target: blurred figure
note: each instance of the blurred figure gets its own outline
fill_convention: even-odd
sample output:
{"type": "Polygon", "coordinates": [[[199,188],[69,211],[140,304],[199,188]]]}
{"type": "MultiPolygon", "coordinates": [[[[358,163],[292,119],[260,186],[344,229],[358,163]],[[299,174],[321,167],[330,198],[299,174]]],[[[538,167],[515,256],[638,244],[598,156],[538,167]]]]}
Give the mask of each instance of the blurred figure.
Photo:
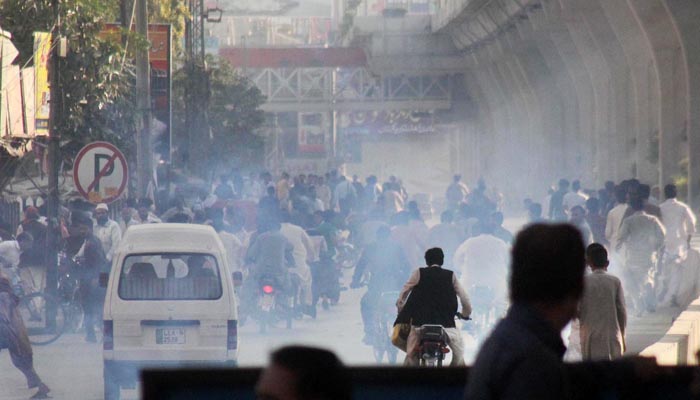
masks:
{"type": "Polygon", "coordinates": [[[529,208],[528,211],[528,222],[531,223],[543,222],[542,212],[543,206],[539,203],[532,203],[529,208]]]}
{"type": "Polygon", "coordinates": [[[675,185],[669,184],[664,187],[665,200],[660,206],[663,223],[666,229],[664,262],[663,269],[663,281],[667,284],[660,302],[665,305],[678,305],[677,296],[680,289],[684,266],[683,264],[687,258],[691,239],[696,230],[696,216],[686,204],[677,200],[677,189],[675,185]]]}
{"type": "Polygon", "coordinates": [[[510,278],[510,295],[512,304],[505,318],[500,321],[482,347],[470,372],[469,383],[466,388],[466,399],[563,399],[568,398],[564,365],[562,361],[566,348],[561,338],[561,332],[575,315],[583,290],[585,262],[583,244],[579,231],[569,225],[552,225],[536,224],[528,227],[519,233],[514,244],[510,278]]]}
{"type": "Polygon", "coordinates": [[[404,210],[404,200],[400,193],[389,183],[387,182],[382,185],[382,193],[380,197],[383,207],[385,215],[389,217],[404,210]]]}
{"type": "Polygon", "coordinates": [[[20,299],[15,295],[11,283],[0,268],[0,350],[8,349],[13,365],[23,373],[27,381],[27,385],[29,389],[38,388],[38,391],[30,398],[35,399],[48,398],[49,388],[41,379],[36,372],[33,365],[33,353],[31,345],[29,341],[24,323],[17,309],[20,299]]]}
{"type": "Polygon", "coordinates": [[[623,220],[620,230],[617,247],[619,251],[624,245],[625,261],[623,280],[625,291],[631,300],[630,304],[637,315],[641,316],[644,311],[654,312],[656,308],[656,302],[654,294],[654,280],[657,264],[665,239],[665,229],[657,218],[648,214],[644,210],[644,204],[641,198],[637,197],[630,200],[630,208],[634,213],[623,220]]]}
{"type": "Polygon", "coordinates": [[[330,351],[316,348],[299,346],[288,346],[275,351],[271,354],[270,363],[263,371],[260,376],[255,389],[257,398],[261,400],[349,400],[353,399],[352,381],[340,360],[330,351]]]}
{"type": "Polygon", "coordinates": [[[149,208],[143,205],[140,205],[137,211],[139,220],[139,223],[143,224],[146,223],[150,224],[151,223],[161,223],[162,221],[157,217],[150,212],[149,208]]]}
{"type": "Polygon", "coordinates": [[[588,196],[581,191],[580,180],[574,180],[571,185],[571,191],[565,194],[563,198],[563,206],[566,211],[571,211],[573,207],[577,206],[584,207],[588,196]]]}
{"type": "Polygon", "coordinates": [[[453,224],[454,212],[448,210],[441,213],[440,223],[432,227],[429,231],[427,247],[441,247],[445,255],[445,265],[453,269],[457,270],[458,266],[453,264],[454,255],[457,249],[463,240],[463,235],[457,226],[453,224]]]}
{"type": "Polygon", "coordinates": [[[354,209],[358,196],[353,183],[347,179],[344,175],[339,176],[340,181],[336,186],[333,193],[335,202],[335,207],[342,215],[346,216],[354,209]]]}
{"type": "Polygon", "coordinates": [[[570,211],[570,216],[569,223],[576,227],[580,232],[584,241],[584,245],[591,244],[593,239],[590,227],[586,220],[586,211],[582,206],[576,205],[570,211]]]}
{"type": "Polygon", "coordinates": [[[289,213],[282,212],[282,222],[280,231],[283,235],[293,247],[293,257],[296,265],[288,271],[297,277],[299,284],[299,299],[302,312],[314,318],[316,317],[316,308],[313,303],[312,284],[312,277],[310,268],[308,263],[314,254],[314,247],[309,236],[304,229],[297,225],[291,224],[289,213]]]}
{"type": "Polygon", "coordinates": [[[493,235],[498,238],[504,241],[506,244],[511,245],[513,240],[513,236],[512,233],[503,227],[504,217],[502,212],[498,211],[491,214],[489,224],[493,229],[493,235]]]}
{"type": "Polygon", "coordinates": [[[422,255],[425,244],[421,241],[423,238],[416,236],[409,225],[410,217],[409,213],[405,211],[397,214],[392,219],[393,226],[391,234],[392,239],[396,241],[402,248],[412,268],[415,268],[422,265],[422,255]]]}
{"type": "Polygon", "coordinates": [[[460,175],[454,175],[453,180],[446,190],[445,196],[448,210],[456,210],[460,203],[464,201],[466,197],[470,192],[465,183],[461,182],[462,176],[460,175]]]}
{"type": "Polygon", "coordinates": [[[562,178],[559,180],[558,187],[557,191],[552,194],[550,201],[548,213],[549,219],[555,221],[566,221],[567,217],[563,202],[564,196],[568,193],[570,184],[568,180],[562,178]]]}
{"type": "Polygon", "coordinates": [[[579,309],[580,330],[582,355],[584,360],[612,360],[621,357],[625,350],[625,331],[627,319],[623,290],[620,280],[616,277],[607,273],[608,260],[605,248],[600,243],[593,243],[586,249],[586,263],[591,269],[592,273],[585,276],[584,290],[579,309]]]}
{"type": "Polygon", "coordinates": [[[93,233],[99,240],[102,246],[107,262],[111,263],[113,256],[119,245],[122,233],[119,227],[119,224],[109,218],[108,214],[109,208],[105,203],[101,203],[96,206],[94,213],[95,221],[93,228],[93,233]]]}
{"type": "MultiPolygon", "coordinates": [[[[476,286],[483,286],[491,289],[498,304],[502,306],[508,304],[507,293],[507,270],[510,259],[510,245],[493,235],[493,225],[487,223],[479,225],[479,233],[463,242],[457,249],[454,255],[453,263],[455,270],[461,274],[461,281],[467,289],[476,286]]],[[[475,303],[482,299],[474,299],[475,303]]]]}
{"type": "Polygon", "coordinates": [[[19,265],[21,269],[21,274],[26,283],[30,284],[33,290],[31,291],[43,291],[46,284],[46,266],[45,261],[46,249],[47,227],[44,223],[40,222],[40,217],[38,209],[30,206],[25,211],[25,217],[17,229],[18,238],[23,232],[30,234],[33,239],[32,252],[26,251],[21,253],[19,265]]]}
{"type": "Polygon", "coordinates": [[[374,326],[376,320],[375,316],[380,302],[382,293],[399,290],[407,278],[412,268],[400,246],[390,238],[391,230],[386,226],[382,226],[377,231],[375,240],[365,248],[354,271],[351,288],[358,288],[367,283],[367,291],[362,298],[360,305],[365,334],[364,343],[370,344],[373,333],[377,331],[378,327],[374,326]]]}
{"type": "Polygon", "coordinates": [[[233,189],[229,182],[229,177],[225,175],[221,175],[219,183],[217,187],[215,188],[214,193],[218,199],[223,200],[229,200],[234,198],[235,194],[233,189]]]}
{"type": "Polygon", "coordinates": [[[622,272],[623,256],[622,252],[618,249],[620,228],[625,214],[626,214],[628,207],[626,203],[626,189],[621,185],[617,185],[614,190],[616,205],[608,212],[606,220],[605,233],[606,240],[609,244],[610,253],[609,257],[611,263],[610,270],[622,277],[622,272]]]}
{"type": "Polygon", "coordinates": [[[606,218],[600,214],[600,202],[597,198],[591,197],[586,202],[586,207],[587,211],[585,219],[590,229],[594,242],[606,245],[608,243],[605,236],[606,218]]]}
{"type": "Polygon", "coordinates": [[[119,225],[121,232],[125,232],[130,226],[135,225],[140,223],[140,221],[134,218],[135,214],[135,210],[130,207],[124,207],[120,212],[120,218],[119,225]]]}

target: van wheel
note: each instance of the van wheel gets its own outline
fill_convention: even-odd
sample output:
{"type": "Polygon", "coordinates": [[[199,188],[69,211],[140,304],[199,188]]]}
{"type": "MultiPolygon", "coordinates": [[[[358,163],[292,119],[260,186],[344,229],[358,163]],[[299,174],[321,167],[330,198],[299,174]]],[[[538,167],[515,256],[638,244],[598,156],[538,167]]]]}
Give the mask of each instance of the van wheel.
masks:
{"type": "Polygon", "coordinates": [[[104,400],[119,400],[120,396],[120,386],[112,372],[110,372],[108,367],[105,363],[103,375],[104,379],[104,400]]]}

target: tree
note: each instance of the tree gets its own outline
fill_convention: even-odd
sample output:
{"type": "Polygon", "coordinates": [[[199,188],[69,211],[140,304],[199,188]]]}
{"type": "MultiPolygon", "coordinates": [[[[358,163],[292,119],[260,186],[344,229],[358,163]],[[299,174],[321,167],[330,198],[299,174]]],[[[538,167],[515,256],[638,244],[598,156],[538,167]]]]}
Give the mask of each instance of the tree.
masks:
{"type": "Polygon", "coordinates": [[[265,121],[264,113],[260,108],[265,101],[265,97],[252,81],[236,72],[226,61],[219,59],[209,59],[210,70],[206,71],[199,70],[189,76],[183,68],[174,73],[173,124],[179,157],[189,164],[190,170],[205,178],[205,172],[214,172],[216,166],[231,167],[236,165],[261,166],[264,158],[264,140],[256,133],[265,121]],[[192,91],[201,91],[196,96],[209,99],[207,111],[210,130],[210,136],[205,132],[195,132],[189,145],[185,117],[185,93],[188,89],[192,91]],[[197,77],[197,73],[206,75],[197,77]]]}
{"type": "MultiPolygon", "coordinates": [[[[60,115],[56,122],[55,131],[61,138],[64,155],[73,155],[83,144],[96,140],[106,140],[114,143],[128,154],[132,153],[132,138],[136,128],[136,111],[133,87],[134,77],[133,68],[119,43],[99,37],[105,20],[113,20],[115,16],[108,0],[61,0],[59,10],[61,18],[61,34],[68,39],[69,50],[66,58],[59,59],[59,83],[57,92],[61,99],[60,115]]],[[[0,5],[0,26],[13,34],[13,42],[20,52],[19,61],[23,66],[33,64],[33,32],[38,31],[51,31],[54,24],[51,0],[1,0],[0,5]]]]}

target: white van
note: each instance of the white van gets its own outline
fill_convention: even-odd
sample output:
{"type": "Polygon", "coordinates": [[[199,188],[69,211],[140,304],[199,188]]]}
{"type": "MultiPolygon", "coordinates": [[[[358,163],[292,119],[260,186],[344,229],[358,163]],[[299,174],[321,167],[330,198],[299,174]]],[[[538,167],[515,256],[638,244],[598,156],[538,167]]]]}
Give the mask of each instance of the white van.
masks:
{"type": "Polygon", "coordinates": [[[222,243],[214,230],[210,226],[168,223],[136,225],[128,229],[114,258],[108,281],[106,274],[101,277],[101,284],[107,288],[104,309],[104,383],[105,399],[119,398],[120,387],[135,387],[138,369],[146,367],[209,365],[235,366],[237,359],[237,308],[233,279],[222,243]]]}

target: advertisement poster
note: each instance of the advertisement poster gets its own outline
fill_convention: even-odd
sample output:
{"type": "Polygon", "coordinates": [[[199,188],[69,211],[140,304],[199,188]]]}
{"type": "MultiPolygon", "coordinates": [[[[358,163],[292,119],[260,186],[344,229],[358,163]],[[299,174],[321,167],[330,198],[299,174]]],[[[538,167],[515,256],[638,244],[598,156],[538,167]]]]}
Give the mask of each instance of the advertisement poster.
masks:
{"type": "Polygon", "coordinates": [[[48,78],[48,63],[50,54],[51,40],[51,34],[46,32],[35,32],[34,37],[34,61],[35,97],[35,135],[39,136],[48,135],[50,111],[50,92],[48,78]]]}

